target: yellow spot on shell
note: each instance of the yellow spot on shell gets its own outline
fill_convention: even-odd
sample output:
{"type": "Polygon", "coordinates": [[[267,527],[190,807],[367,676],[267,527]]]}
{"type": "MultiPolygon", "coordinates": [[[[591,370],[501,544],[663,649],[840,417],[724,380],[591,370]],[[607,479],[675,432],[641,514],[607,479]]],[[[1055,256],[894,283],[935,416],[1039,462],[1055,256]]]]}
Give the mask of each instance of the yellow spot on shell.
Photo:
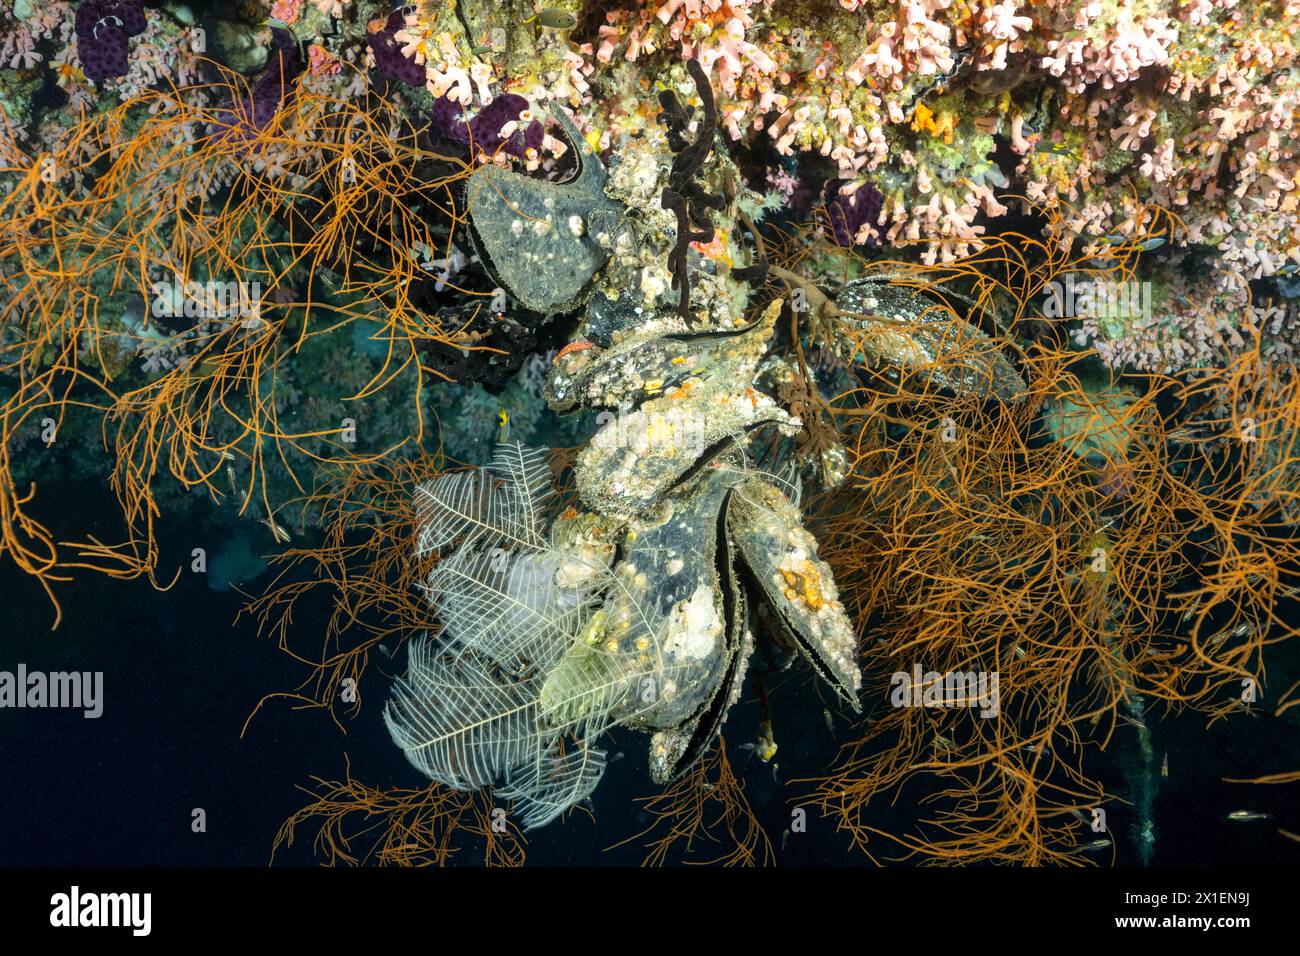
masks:
{"type": "Polygon", "coordinates": [[[668,446],[673,440],[673,431],[671,422],[659,417],[655,417],[648,421],[646,431],[647,439],[651,447],[668,446]]]}
{"type": "Polygon", "coordinates": [[[820,575],[816,567],[811,561],[802,560],[795,569],[781,568],[780,573],[787,586],[786,595],[791,601],[802,597],[803,604],[816,613],[826,602],[820,586],[820,575]]]}

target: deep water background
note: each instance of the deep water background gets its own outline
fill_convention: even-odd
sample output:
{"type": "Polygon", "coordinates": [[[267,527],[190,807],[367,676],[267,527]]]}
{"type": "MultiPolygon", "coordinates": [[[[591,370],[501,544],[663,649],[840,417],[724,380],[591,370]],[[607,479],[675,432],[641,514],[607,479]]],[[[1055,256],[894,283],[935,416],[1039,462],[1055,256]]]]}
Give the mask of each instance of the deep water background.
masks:
{"type": "MultiPolygon", "coordinates": [[[[272,701],[240,732],[262,695],[293,689],[304,672],[238,612],[245,600],[237,591],[216,592],[187,566],[191,548],[212,545],[213,525],[164,517],[162,568],[187,568],[169,592],[89,574],[58,589],[65,620],[51,633],[52,609],[36,582],[1,565],[0,669],[104,671],[104,716],[94,721],[68,711],[0,709],[0,865],[266,865],[276,830],[307,798],[296,788],[315,776],[341,778],[346,752],[355,778],[375,786],[419,786],[420,778],[389,740],[379,711],[398,661],[377,660],[362,681],[363,710],[342,735],[322,711],[295,711],[288,702],[272,701]],[[191,812],[206,810],[207,832],[191,832],[191,812]]],[[[1155,800],[1155,865],[1280,864],[1300,862],[1300,845],[1277,834],[1277,826],[1300,834],[1300,812],[1290,787],[1229,784],[1221,780],[1300,768],[1300,745],[1294,727],[1261,711],[1207,728],[1195,714],[1150,721],[1156,753],[1169,752],[1169,772],[1155,800]],[[1252,823],[1227,822],[1227,813],[1241,808],[1270,813],[1274,819],[1252,823]]],[[[810,810],[808,832],[783,838],[799,788],[789,781],[825,770],[850,727],[847,717],[833,713],[807,671],[797,666],[769,680],[779,752],[773,768],[740,748],[758,732],[752,685],[725,725],[730,753],[783,864],[842,865],[864,863],[862,855],[847,851],[848,837],[810,810]]],[[[639,846],[605,849],[642,829],[648,821],[636,800],[657,792],[645,773],[645,735],[618,730],[608,742],[615,759],[594,796],[595,819],[579,812],[528,837],[528,860],[534,864],[635,864],[643,857],[639,846]]],[[[45,486],[39,499],[47,510],[80,523],[89,514],[114,514],[103,488],[45,486]]],[[[1134,732],[1121,726],[1107,754],[1095,754],[1092,767],[1120,797],[1127,795],[1136,756],[1134,732]]],[[[1136,861],[1129,814],[1114,800],[1108,810],[1121,864],[1136,861]]],[[[305,828],[276,864],[312,864],[314,830],[305,828]]],[[[912,809],[904,799],[893,809],[882,805],[870,820],[875,826],[906,828],[912,809]]],[[[300,607],[294,622],[303,634],[319,628],[327,608],[321,602],[300,607]]],[[[271,551],[270,532],[249,521],[253,541],[271,551]]],[[[707,861],[725,848],[700,843],[690,858],[707,861]]],[[[458,858],[468,865],[480,861],[471,845],[458,858]]],[[[107,523],[80,530],[112,538],[107,523]]],[[[1276,674],[1265,693],[1286,688],[1276,674]]],[[[882,861],[897,855],[879,843],[882,861]]]]}

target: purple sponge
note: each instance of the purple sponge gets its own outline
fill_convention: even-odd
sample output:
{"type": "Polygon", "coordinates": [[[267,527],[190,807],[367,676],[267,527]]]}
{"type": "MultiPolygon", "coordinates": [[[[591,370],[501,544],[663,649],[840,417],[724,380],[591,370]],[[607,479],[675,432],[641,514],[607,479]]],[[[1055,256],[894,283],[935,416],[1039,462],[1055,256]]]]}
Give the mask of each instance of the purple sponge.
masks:
{"type": "Polygon", "coordinates": [[[394,11],[389,17],[384,27],[378,31],[369,35],[367,39],[374,56],[376,67],[385,74],[411,86],[423,86],[426,78],[424,68],[402,54],[402,47],[395,39],[395,34],[406,26],[405,16],[399,11],[394,11]]]}
{"type": "Polygon", "coordinates": [[[76,11],[74,23],[79,58],[87,78],[96,81],[123,76],[128,72],[128,38],[144,32],[146,23],[140,0],[86,0],[76,11]]]}
{"type": "MultiPolygon", "coordinates": [[[[840,192],[842,181],[831,180],[826,183],[823,199],[830,222],[833,239],[840,246],[851,247],[857,244],[856,239],[857,233],[864,224],[870,224],[874,229],[883,205],[883,196],[871,183],[865,183],[847,197],[840,192]]],[[[879,245],[879,239],[870,236],[864,244],[872,246],[879,245]]]]}
{"type": "Polygon", "coordinates": [[[512,121],[517,121],[528,107],[528,100],[516,94],[502,94],[487,105],[467,123],[463,119],[463,109],[459,104],[444,96],[434,101],[431,126],[436,134],[444,138],[463,143],[472,143],[475,154],[494,155],[498,150],[518,158],[525,158],[528,149],[540,150],[545,137],[543,124],[535,119],[522,128],[518,128],[507,138],[501,135],[503,128],[512,121]]]}
{"type": "Polygon", "coordinates": [[[219,129],[215,135],[219,138],[230,136],[247,139],[252,137],[253,130],[263,129],[268,126],[286,99],[291,95],[294,81],[302,70],[301,58],[296,40],[290,31],[280,28],[272,28],[272,48],[265,71],[247,96],[231,110],[224,110],[216,122],[219,129]]]}

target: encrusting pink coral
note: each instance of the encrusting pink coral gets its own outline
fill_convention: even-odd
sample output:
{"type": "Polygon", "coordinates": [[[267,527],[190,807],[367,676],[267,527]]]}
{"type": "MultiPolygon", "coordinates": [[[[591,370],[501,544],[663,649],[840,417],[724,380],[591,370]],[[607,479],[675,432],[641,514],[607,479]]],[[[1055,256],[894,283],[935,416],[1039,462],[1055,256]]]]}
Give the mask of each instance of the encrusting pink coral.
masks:
{"type": "MultiPolygon", "coordinates": [[[[1297,0],[980,0],[842,0],[810,10],[792,0],[620,0],[570,31],[526,27],[539,54],[523,69],[509,65],[499,38],[468,36],[452,6],[412,4],[380,22],[389,76],[460,105],[470,117],[504,94],[522,95],[537,116],[557,101],[578,112],[577,122],[603,150],[639,122],[624,113],[631,76],[681,85],[683,59],[698,59],[714,86],[720,131],[733,142],[765,141],[782,156],[824,159],[849,188],[871,181],[885,197],[874,229],[886,243],[927,242],[926,259],[947,260],[977,248],[996,218],[1027,203],[1063,210],[1057,238],[1085,250],[1126,229],[1140,206],[1153,203],[1175,210],[1187,226],[1175,243],[1212,243],[1245,279],[1266,277],[1300,262],[1298,213],[1300,73],[1293,35],[1300,13],[1297,0]],[[1015,158],[1014,169],[998,151],[1005,142],[1015,158]]],[[[85,80],[69,41],[70,3],[54,0],[21,20],[0,10],[0,68],[34,69],[43,63],[41,41],[51,40],[55,80],[74,102],[89,106],[101,92],[85,80]]],[[[102,84],[111,93],[128,97],[168,76],[182,82],[198,77],[196,55],[158,41],[159,10],[150,7],[148,30],[131,45],[127,75],[102,84]]],[[[312,82],[333,81],[342,95],[361,95],[367,88],[363,71],[343,69],[333,41],[304,35],[312,82]]],[[[374,10],[339,0],[275,0],[268,12],[302,32],[319,17],[374,16],[374,10]]],[[[548,136],[541,153],[554,158],[561,145],[548,136]]]]}

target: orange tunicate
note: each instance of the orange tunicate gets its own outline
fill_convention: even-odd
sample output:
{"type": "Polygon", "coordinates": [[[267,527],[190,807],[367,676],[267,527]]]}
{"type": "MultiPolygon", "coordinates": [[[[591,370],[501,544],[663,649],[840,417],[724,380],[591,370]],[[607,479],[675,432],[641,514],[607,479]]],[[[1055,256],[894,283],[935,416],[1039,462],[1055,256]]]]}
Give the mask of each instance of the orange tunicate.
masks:
{"type": "Polygon", "coordinates": [[[815,565],[806,559],[798,563],[795,569],[781,568],[780,572],[789,590],[794,592],[793,596],[787,591],[787,596],[792,600],[799,596],[808,608],[816,612],[826,603],[820,587],[820,576],[815,565]]]}

